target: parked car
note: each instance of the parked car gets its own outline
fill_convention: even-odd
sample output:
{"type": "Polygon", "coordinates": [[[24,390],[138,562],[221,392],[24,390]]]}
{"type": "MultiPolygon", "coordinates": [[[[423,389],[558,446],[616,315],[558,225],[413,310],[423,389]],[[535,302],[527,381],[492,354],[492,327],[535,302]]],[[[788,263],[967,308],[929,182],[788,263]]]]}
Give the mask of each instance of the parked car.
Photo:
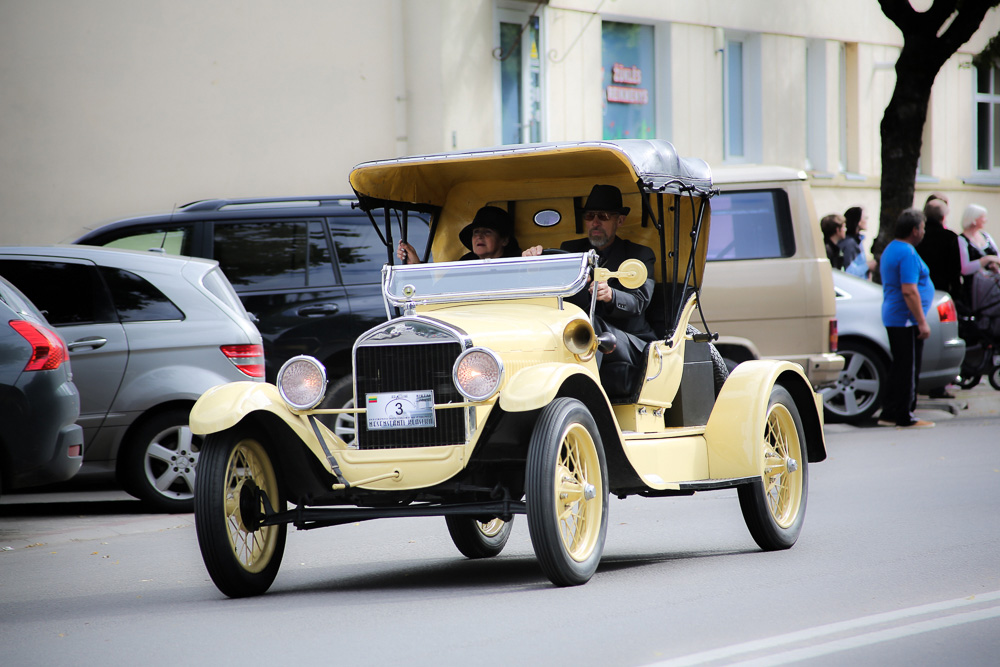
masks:
{"type": "MultiPolygon", "coordinates": [[[[351,351],[356,336],[387,318],[380,290],[381,269],[389,257],[379,231],[371,224],[368,214],[353,207],[357,200],[354,195],[258,199],[217,199],[194,202],[169,213],[125,219],[101,226],[80,236],[73,243],[144,250],[152,249],[217,260],[247,309],[252,314],[263,337],[267,380],[273,382],[283,363],[295,355],[307,354],[322,360],[331,383],[322,407],[339,408],[352,406],[351,351]]],[[[399,220],[394,234],[401,234],[405,226],[409,242],[424,255],[429,231],[427,214],[414,212],[399,220]]],[[[342,436],[353,433],[353,417],[324,417],[342,436]]]]}
{"type": "Polygon", "coordinates": [[[713,169],[713,179],[721,194],[713,199],[709,244],[702,291],[705,304],[702,308],[709,328],[719,333],[717,348],[730,365],[753,359],[782,359],[801,364],[814,388],[835,383],[845,362],[837,353],[837,312],[833,294],[832,269],[826,256],[808,180],[803,171],[782,167],[748,165],[713,169]]]}
{"type": "Polygon", "coordinates": [[[15,286],[0,276],[0,425],[0,493],[67,480],[79,471],[83,456],[83,433],[76,421],[81,410],[78,389],[73,383],[68,349],[65,343],[49,324],[43,315],[15,286]]]}
{"type": "MultiPolygon", "coordinates": [[[[881,406],[891,357],[887,333],[881,319],[881,309],[883,297],[881,286],[840,271],[834,271],[840,353],[845,359],[845,367],[835,385],[821,390],[826,418],[832,422],[862,423],[870,419],[881,406]]],[[[965,351],[965,342],[959,337],[957,312],[954,302],[946,292],[937,290],[927,319],[930,327],[930,336],[924,343],[918,387],[918,393],[925,394],[957,381],[965,351]]]]}
{"type": "Polygon", "coordinates": [[[187,419],[193,402],[210,387],[238,380],[263,381],[263,355],[260,336],[229,283],[215,261],[139,252],[68,245],[64,246],[0,248],[0,273],[28,295],[67,344],[81,401],[79,424],[83,427],[84,461],[80,475],[115,475],[128,492],[163,510],[190,512],[201,440],[191,434],[187,419]]]}

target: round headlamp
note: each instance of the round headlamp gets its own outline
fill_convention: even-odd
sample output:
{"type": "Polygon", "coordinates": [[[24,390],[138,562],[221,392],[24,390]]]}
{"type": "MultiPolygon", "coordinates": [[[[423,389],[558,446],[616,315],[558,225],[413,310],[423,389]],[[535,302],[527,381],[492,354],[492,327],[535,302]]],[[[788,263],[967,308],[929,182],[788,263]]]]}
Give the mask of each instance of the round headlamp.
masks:
{"type": "Polygon", "coordinates": [[[485,348],[470,348],[461,354],[456,361],[453,370],[453,376],[454,382],[459,391],[468,399],[472,401],[482,401],[492,396],[499,388],[503,378],[503,365],[496,353],[485,348]]]}
{"type": "Polygon", "coordinates": [[[316,406],[324,397],[327,383],[326,369],[317,359],[306,355],[300,355],[291,358],[283,364],[277,376],[277,386],[280,394],[286,403],[291,407],[298,410],[309,410],[316,406]]]}

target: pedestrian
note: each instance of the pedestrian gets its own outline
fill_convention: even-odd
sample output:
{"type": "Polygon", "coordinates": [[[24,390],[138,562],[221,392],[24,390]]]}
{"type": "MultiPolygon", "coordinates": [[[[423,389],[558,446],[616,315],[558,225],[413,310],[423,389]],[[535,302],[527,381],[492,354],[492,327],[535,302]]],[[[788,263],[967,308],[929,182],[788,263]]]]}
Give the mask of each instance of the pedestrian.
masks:
{"type": "Polygon", "coordinates": [[[924,239],[915,248],[930,270],[930,276],[935,288],[948,292],[957,303],[961,298],[961,267],[958,234],[947,228],[945,220],[949,212],[948,203],[939,197],[931,198],[925,204],[923,211],[926,219],[924,239]]]}
{"type": "Polygon", "coordinates": [[[925,216],[919,209],[911,208],[903,211],[896,222],[894,240],[887,245],[882,254],[880,268],[883,287],[882,321],[887,331],[892,359],[888,376],[886,395],[878,422],[879,426],[917,427],[934,427],[934,422],[917,419],[913,413],[916,406],[916,392],[922,356],[923,341],[931,335],[926,315],[933,302],[934,288],[928,267],[915,249],[925,235],[925,216]]]}
{"type": "Polygon", "coordinates": [[[867,258],[866,252],[863,244],[864,238],[863,232],[867,230],[868,217],[866,212],[861,206],[855,206],[846,210],[843,217],[846,225],[846,237],[837,244],[842,252],[844,271],[858,277],[868,279],[875,265],[875,260],[867,258]]]}
{"type": "Polygon", "coordinates": [[[838,244],[846,237],[846,223],[844,217],[839,214],[833,213],[823,217],[821,221],[821,227],[824,237],[825,247],[827,256],[831,264],[834,269],[843,269],[844,265],[843,254],[838,244]]]}

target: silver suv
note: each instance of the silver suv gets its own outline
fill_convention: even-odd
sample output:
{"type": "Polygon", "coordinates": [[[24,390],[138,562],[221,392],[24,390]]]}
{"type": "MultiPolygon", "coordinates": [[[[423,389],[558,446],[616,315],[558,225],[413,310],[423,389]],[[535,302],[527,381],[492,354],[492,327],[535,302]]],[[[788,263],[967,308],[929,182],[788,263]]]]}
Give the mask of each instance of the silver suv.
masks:
{"type": "Polygon", "coordinates": [[[193,437],[187,423],[190,409],[197,397],[213,386],[240,380],[264,380],[262,339],[216,261],[140,252],[69,245],[65,246],[0,248],[0,273],[28,296],[67,344],[81,403],[79,423],[84,431],[84,461],[80,475],[116,475],[125,490],[165,511],[192,511],[195,468],[200,450],[200,438],[193,437]]]}

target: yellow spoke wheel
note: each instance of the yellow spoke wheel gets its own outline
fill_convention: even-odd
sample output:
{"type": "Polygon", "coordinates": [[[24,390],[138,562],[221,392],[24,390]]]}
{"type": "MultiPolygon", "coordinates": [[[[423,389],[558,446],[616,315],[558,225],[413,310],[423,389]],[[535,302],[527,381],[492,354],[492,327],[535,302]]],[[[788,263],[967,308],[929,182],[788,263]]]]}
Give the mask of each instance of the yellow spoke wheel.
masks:
{"type": "Polygon", "coordinates": [[[739,489],[740,504],[747,526],[758,545],[765,550],[787,549],[795,543],[801,530],[806,504],[808,482],[807,465],[803,426],[793,398],[783,387],[775,386],[772,390],[759,446],[762,459],[762,473],[760,479],[739,489]]]}
{"type": "Polygon", "coordinates": [[[195,496],[195,520],[200,549],[210,575],[220,590],[229,597],[243,597],[262,594],[268,589],[276,576],[283,554],[287,532],[287,524],[264,526],[259,525],[266,511],[265,496],[273,511],[284,511],[285,505],[273,464],[267,450],[260,441],[244,433],[240,426],[207,436],[203,445],[195,496]]]}
{"type": "Polygon", "coordinates": [[[542,411],[534,428],[529,448],[525,481],[529,530],[534,550],[544,572],[555,585],[565,586],[583,584],[592,577],[600,561],[606,536],[608,493],[606,461],[600,436],[593,418],[582,403],[574,399],[561,398],[554,401],[542,411]]]}
{"type": "Polygon", "coordinates": [[[507,521],[497,518],[481,521],[473,517],[461,516],[446,516],[448,529],[454,543],[461,553],[469,558],[484,558],[496,556],[502,551],[508,540],[512,527],[513,520],[507,521]]]}

